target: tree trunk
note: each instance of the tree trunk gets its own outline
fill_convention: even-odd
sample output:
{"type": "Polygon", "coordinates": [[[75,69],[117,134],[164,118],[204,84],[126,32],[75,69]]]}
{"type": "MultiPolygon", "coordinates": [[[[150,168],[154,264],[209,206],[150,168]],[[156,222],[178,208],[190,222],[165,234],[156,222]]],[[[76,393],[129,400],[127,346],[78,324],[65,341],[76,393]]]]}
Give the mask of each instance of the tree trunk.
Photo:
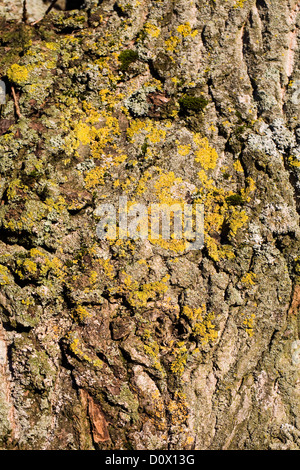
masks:
{"type": "MultiPolygon", "coordinates": [[[[0,77],[6,86],[6,103],[1,105],[0,126],[0,287],[0,445],[2,449],[109,449],[120,450],[187,449],[300,449],[299,326],[300,285],[299,222],[300,131],[299,2],[295,0],[111,0],[79,2],[80,10],[67,9],[70,2],[59,2],[42,18],[50,3],[27,1],[28,23],[22,23],[22,2],[1,2],[0,77]],[[204,211],[204,246],[195,246],[186,232],[176,238],[163,238],[152,233],[154,204],[204,211]],[[144,238],[134,237],[134,212],[144,212],[144,238]],[[111,232],[101,237],[101,211],[112,210],[111,232]],[[120,213],[127,197],[129,236],[121,231],[120,213]]],[[[194,221],[193,227],[200,239],[202,226],[194,221]]],[[[171,234],[174,221],[179,214],[170,213],[171,234]]]]}

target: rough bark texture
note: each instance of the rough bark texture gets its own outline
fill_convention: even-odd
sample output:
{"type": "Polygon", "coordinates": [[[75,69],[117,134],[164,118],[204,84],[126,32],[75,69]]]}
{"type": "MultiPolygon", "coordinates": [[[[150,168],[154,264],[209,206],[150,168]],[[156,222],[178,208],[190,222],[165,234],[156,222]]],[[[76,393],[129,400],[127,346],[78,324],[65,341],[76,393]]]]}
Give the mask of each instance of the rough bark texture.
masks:
{"type": "MultiPolygon", "coordinates": [[[[0,444],[6,449],[300,449],[299,323],[300,287],[299,227],[300,136],[299,1],[293,0],[105,0],[85,2],[80,10],[72,10],[71,2],[62,2],[61,6],[35,25],[21,23],[22,3],[1,1],[0,74],[7,86],[7,102],[1,106],[0,135],[0,220],[0,444]],[[98,240],[96,207],[107,201],[117,204],[122,193],[131,202],[200,202],[205,204],[205,245],[202,251],[186,251],[183,241],[147,240],[98,240]]],[[[28,1],[29,21],[38,20],[48,5],[28,1]]]]}

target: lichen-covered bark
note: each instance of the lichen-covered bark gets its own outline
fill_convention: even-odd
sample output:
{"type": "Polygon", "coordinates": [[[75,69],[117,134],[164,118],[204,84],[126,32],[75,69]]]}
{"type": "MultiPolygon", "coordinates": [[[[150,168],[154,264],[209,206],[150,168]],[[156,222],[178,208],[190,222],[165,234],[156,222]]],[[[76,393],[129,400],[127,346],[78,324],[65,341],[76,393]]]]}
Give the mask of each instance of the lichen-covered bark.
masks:
{"type": "Polygon", "coordinates": [[[295,0],[107,0],[82,2],[81,10],[53,11],[34,25],[29,22],[39,19],[39,10],[26,24],[21,22],[21,4],[1,2],[0,77],[7,84],[7,102],[1,106],[0,133],[0,223],[0,448],[4,449],[300,449],[299,326],[300,284],[299,227],[300,128],[299,123],[299,3],[295,0]],[[118,205],[120,195],[127,196],[129,203],[203,203],[205,208],[205,248],[187,251],[183,240],[100,240],[96,235],[97,207],[106,201],[118,205]]]}

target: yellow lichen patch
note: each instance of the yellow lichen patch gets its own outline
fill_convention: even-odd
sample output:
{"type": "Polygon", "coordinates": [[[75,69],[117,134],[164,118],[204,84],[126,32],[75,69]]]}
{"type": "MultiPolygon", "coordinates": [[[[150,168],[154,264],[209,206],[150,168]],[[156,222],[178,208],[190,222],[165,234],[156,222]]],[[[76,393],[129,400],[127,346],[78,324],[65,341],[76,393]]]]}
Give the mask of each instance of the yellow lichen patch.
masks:
{"type": "Polygon", "coordinates": [[[138,282],[133,280],[131,275],[127,274],[126,272],[122,272],[122,284],[118,287],[114,287],[110,289],[111,294],[120,293],[125,294],[127,299],[131,306],[137,308],[146,307],[149,300],[155,300],[160,298],[167,292],[168,288],[167,281],[168,283],[169,276],[166,276],[159,281],[152,282],[141,284],[138,282]]]}
{"type": "Polygon", "coordinates": [[[100,167],[95,167],[88,171],[85,177],[85,185],[87,189],[92,189],[100,185],[104,185],[104,181],[105,169],[100,167]]]}
{"type": "Polygon", "coordinates": [[[2,286],[6,285],[10,283],[10,275],[8,268],[3,265],[0,264],[0,285],[2,286]]]}
{"type": "Polygon", "coordinates": [[[101,113],[101,119],[105,120],[105,124],[101,128],[97,129],[93,126],[90,129],[88,138],[91,143],[91,150],[93,158],[102,158],[102,154],[105,150],[108,145],[113,145],[114,143],[115,137],[119,136],[120,134],[119,124],[117,119],[107,113],[101,113]]]}
{"type": "Polygon", "coordinates": [[[136,119],[138,120],[132,120],[127,130],[127,136],[130,142],[134,142],[134,136],[139,133],[146,128],[146,125],[144,121],[140,120],[136,119]]]}
{"type": "MultiPolygon", "coordinates": [[[[105,71],[106,76],[108,80],[109,85],[114,88],[116,85],[121,79],[121,77],[116,74],[115,71],[116,65],[118,61],[118,59],[119,53],[114,52],[108,56],[104,57],[102,57],[96,60],[95,63],[98,67],[99,71],[99,75],[103,77],[103,71],[105,71]]],[[[119,44],[119,50],[121,50],[123,44],[119,44]]]]}
{"type": "Polygon", "coordinates": [[[105,183],[105,176],[108,170],[113,166],[119,166],[127,159],[127,155],[123,153],[117,144],[117,139],[120,135],[120,132],[118,120],[109,112],[105,111],[98,113],[94,109],[87,105],[85,105],[87,112],[84,120],[79,121],[75,124],[74,129],[65,140],[65,150],[68,149],[67,154],[74,154],[80,144],[85,145],[89,145],[92,159],[99,160],[100,164],[85,173],[85,181],[87,189],[92,189],[105,183]],[[93,126],[97,121],[102,123],[100,128],[93,126]]]}
{"type": "Polygon", "coordinates": [[[176,51],[176,47],[177,47],[180,41],[180,39],[176,36],[171,35],[165,42],[165,48],[168,52],[172,52],[176,51]]]}
{"type": "Polygon", "coordinates": [[[165,139],[166,135],[166,130],[162,129],[160,123],[154,122],[147,118],[146,120],[135,119],[130,122],[130,126],[127,130],[127,136],[130,142],[133,143],[135,142],[135,137],[138,135],[143,134],[148,141],[153,144],[158,143],[165,139]]]}
{"type": "Polygon", "coordinates": [[[36,273],[38,268],[36,263],[30,259],[25,259],[23,263],[22,262],[22,266],[26,273],[33,274],[35,274],[36,273]]]}
{"type": "Polygon", "coordinates": [[[7,73],[8,79],[14,83],[18,85],[23,85],[27,82],[29,73],[28,74],[28,69],[24,66],[16,64],[14,64],[8,69],[7,73]]]}
{"type": "Polygon", "coordinates": [[[254,285],[255,283],[256,274],[252,272],[248,272],[243,276],[241,280],[245,285],[249,286],[249,287],[254,285]]]}
{"type": "Polygon", "coordinates": [[[176,200],[176,194],[171,190],[175,189],[176,185],[183,182],[182,177],[176,177],[173,171],[166,173],[162,173],[154,185],[155,190],[157,198],[161,204],[173,204],[177,202],[184,203],[184,198],[180,197],[176,200]]]}
{"type": "Polygon", "coordinates": [[[147,22],[144,27],[147,34],[154,38],[158,38],[159,36],[161,31],[160,28],[151,23],[147,22]]]}
{"type": "Polygon", "coordinates": [[[139,180],[138,183],[137,187],[135,191],[135,194],[138,196],[142,195],[145,191],[147,187],[147,183],[152,176],[150,172],[149,171],[145,171],[139,180]]]}
{"type": "Polygon", "coordinates": [[[118,140],[121,134],[118,119],[114,116],[112,111],[114,106],[120,99],[118,93],[113,100],[113,94],[106,90],[103,96],[109,95],[110,100],[108,109],[97,110],[89,103],[83,101],[81,110],[78,106],[78,102],[73,100],[68,100],[62,108],[61,119],[61,127],[66,133],[64,141],[63,149],[67,156],[74,156],[81,157],[80,145],[89,146],[90,154],[91,158],[100,161],[100,165],[88,171],[85,175],[86,185],[87,189],[92,189],[100,185],[104,184],[104,175],[111,166],[117,166],[124,162],[127,157],[122,151],[118,144],[118,140]],[[73,115],[80,115],[80,118],[73,122],[73,115]]]}
{"type": "Polygon", "coordinates": [[[179,33],[185,38],[189,36],[193,37],[193,38],[198,34],[198,30],[195,29],[194,32],[192,29],[189,23],[190,22],[187,22],[183,24],[178,26],[177,29],[178,33],[179,33]]]}
{"type": "Polygon", "coordinates": [[[186,399],[186,395],[180,391],[176,391],[172,400],[171,399],[168,405],[168,410],[170,417],[171,422],[173,426],[179,426],[185,423],[189,415],[189,407],[186,399]]]}
{"type": "Polygon", "coordinates": [[[183,375],[185,367],[188,357],[188,351],[186,346],[184,342],[178,342],[177,344],[173,346],[173,351],[172,353],[175,358],[171,363],[170,368],[172,373],[175,375],[179,377],[183,375]]]}
{"type": "Polygon", "coordinates": [[[178,154],[182,156],[186,156],[189,155],[189,154],[191,150],[191,145],[179,145],[178,143],[177,148],[178,154]]]}
{"type": "Polygon", "coordinates": [[[78,305],[74,311],[74,315],[76,319],[77,318],[81,321],[87,320],[86,319],[91,317],[91,313],[84,307],[81,305],[79,305],[79,307],[78,305]]]}
{"type": "Polygon", "coordinates": [[[228,205],[226,202],[226,192],[221,188],[216,187],[211,180],[205,180],[205,185],[200,191],[200,197],[195,201],[203,203],[205,208],[204,219],[205,243],[206,247],[211,258],[217,261],[225,257],[233,257],[231,249],[227,246],[221,246],[215,238],[215,235],[221,233],[223,225],[226,219],[228,211],[228,205]]]}
{"type": "Polygon", "coordinates": [[[55,51],[59,50],[59,44],[55,42],[46,42],[45,44],[46,48],[50,50],[55,51]]]}
{"type": "Polygon", "coordinates": [[[240,161],[238,160],[235,162],[234,162],[233,166],[236,171],[239,172],[243,172],[243,168],[240,161]]]}
{"type": "Polygon", "coordinates": [[[247,0],[237,0],[234,6],[234,8],[243,8],[244,4],[247,0]]]}
{"type": "Polygon", "coordinates": [[[67,205],[67,204],[63,196],[59,195],[55,200],[53,198],[49,197],[45,199],[45,205],[47,209],[48,212],[55,211],[58,213],[56,214],[62,214],[65,209],[66,209],[67,205]]]}
{"type": "Polygon", "coordinates": [[[40,278],[45,277],[48,273],[51,274],[57,278],[62,282],[65,278],[65,270],[63,264],[59,258],[55,257],[51,258],[46,254],[37,248],[33,248],[28,252],[28,257],[19,259],[17,261],[18,270],[16,271],[21,279],[27,276],[32,276],[40,278]]]}
{"type": "Polygon", "coordinates": [[[124,258],[135,253],[135,245],[133,240],[129,239],[122,240],[124,239],[116,238],[118,239],[113,239],[109,240],[110,245],[114,247],[115,250],[118,250],[118,257],[120,258],[124,258]]]}
{"type": "Polygon", "coordinates": [[[254,321],[256,317],[256,315],[254,314],[252,314],[246,318],[245,319],[243,322],[243,324],[245,328],[246,333],[251,337],[254,335],[254,321]]]}
{"type": "Polygon", "coordinates": [[[168,289],[168,287],[166,283],[169,277],[167,276],[160,281],[146,283],[141,286],[140,287],[138,283],[134,283],[132,286],[131,291],[128,296],[128,300],[132,306],[137,307],[145,307],[150,299],[155,299],[162,296],[168,289]]]}
{"type": "Polygon", "coordinates": [[[171,228],[173,225],[175,216],[175,212],[178,213],[175,217],[180,217],[181,223],[181,227],[183,227],[183,206],[186,201],[185,200],[186,188],[185,183],[181,177],[176,177],[174,172],[170,172],[166,173],[161,173],[160,175],[154,184],[155,196],[160,206],[151,206],[151,224],[153,219],[158,219],[160,216],[160,210],[162,209],[169,214],[170,224],[170,239],[165,239],[161,233],[153,235],[152,230],[149,223],[149,239],[152,244],[158,245],[164,249],[179,253],[183,253],[187,246],[187,242],[182,231],[181,237],[176,239],[175,234],[171,232],[171,228]]]}
{"type": "Polygon", "coordinates": [[[112,280],[115,276],[116,273],[115,272],[114,266],[111,264],[109,260],[99,259],[97,261],[98,263],[101,267],[105,276],[109,279],[112,280]]]}
{"type": "Polygon", "coordinates": [[[167,426],[165,415],[165,412],[163,400],[158,390],[157,390],[152,394],[151,398],[153,410],[153,416],[155,420],[155,424],[157,427],[157,429],[161,431],[166,430],[167,426]]]}
{"type": "Polygon", "coordinates": [[[68,336],[69,343],[70,345],[70,349],[75,356],[79,359],[84,361],[97,368],[102,368],[104,364],[99,358],[95,359],[94,359],[87,354],[84,350],[83,346],[81,346],[79,338],[78,339],[74,333],[70,333],[68,336]]]}
{"type": "Polygon", "coordinates": [[[195,153],[195,162],[200,163],[204,171],[206,171],[215,169],[218,159],[218,155],[215,149],[211,147],[207,138],[203,138],[198,134],[194,134],[194,141],[197,146],[197,149],[195,153]]]}
{"type": "Polygon", "coordinates": [[[230,229],[229,232],[229,236],[230,238],[234,237],[237,233],[237,231],[245,225],[248,219],[248,217],[245,211],[234,208],[231,213],[229,218],[228,219],[228,224],[230,229]]]}
{"type": "Polygon", "coordinates": [[[246,189],[242,189],[241,192],[241,196],[245,202],[250,202],[251,198],[251,193],[255,192],[256,186],[254,181],[251,177],[247,177],[249,178],[246,178],[246,182],[247,186],[246,189]]]}
{"type": "Polygon", "coordinates": [[[300,162],[296,157],[292,156],[291,155],[288,159],[290,165],[296,168],[300,168],[300,162]]]}
{"type": "Polygon", "coordinates": [[[113,92],[110,90],[106,88],[99,90],[99,95],[101,99],[102,104],[112,111],[113,111],[119,102],[123,99],[124,99],[124,94],[115,91],[113,92]]]}
{"type": "Polygon", "coordinates": [[[143,347],[145,354],[151,358],[153,363],[153,367],[164,375],[165,375],[165,373],[160,362],[160,348],[157,342],[153,338],[151,334],[150,330],[145,329],[144,332],[142,339],[143,339],[144,343],[143,347]]]}
{"type": "Polygon", "coordinates": [[[90,128],[86,123],[80,122],[76,125],[75,130],[76,137],[78,141],[78,146],[80,142],[81,143],[84,145],[86,145],[90,143],[91,139],[90,132],[90,128]]]}
{"type": "Polygon", "coordinates": [[[194,309],[188,306],[183,306],[183,313],[190,321],[192,328],[193,333],[199,338],[202,344],[206,344],[214,341],[217,339],[218,335],[217,331],[215,331],[215,325],[211,324],[214,317],[213,313],[207,313],[205,304],[201,305],[203,306],[194,309]]]}
{"type": "Polygon", "coordinates": [[[22,184],[20,179],[13,179],[10,183],[7,189],[7,196],[9,200],[11,200],[15,198],[17,196],[21,194],[23,195],[27,188],[22,184]]]}
{"type": "Polygon", "coordinates": [[[176,253],[183,253],[186,249],[187,248],[187,244],[185,240],[183,239],[175,240],[171,240],[173,239],[167,240],[163,239],[161,235],[160,235],[158,239],[156,239],[150,238],[151,243],[155,245],[155,244],[166,250],[169,250],[176,253]]]}
{"type": "MultiPolygon", "coordinates": [[[[149,80],[144,83],[144,87],[153,87],[160,91],[163,91],[164,89],[163,85],[162,85],[161,81],[155,78],[151,77],[149,80]]],[[[171,122],[169,121],[165,121],[164,124],[166,127],[171,126],[171,122]]]]}
{"type": "Polygon", "coordinates": [[[245,202],[249,202],[251,193],[255,190],[255,184],[252,178],[246,178],[246,188],[241,190],[241,194],[239,195],[216,185],[214,181],[209,175],[217,166],[218,155],[215,149],[211,147],[207,139],[202,137],[198,134],[194,134],[194,142],[197,147],[195,154],[195,161],[201,164],[202,169],[198,173],[198,177],[200,181],[201,185],[197,193],[196,202],[204,204],[205,212],[204,220],[205,236],[205,245],[211,258],[217,261],[223,258],[233,258],[234,254],[230,245],[222,245],[218,242],[217,238],[222,231],[222,227],[226,224],[228,228],[228,239],[230,240],[236,236],[239,230],[246,224],[248,217],[245,210],[240,208],[239,205],[245,202]]]}

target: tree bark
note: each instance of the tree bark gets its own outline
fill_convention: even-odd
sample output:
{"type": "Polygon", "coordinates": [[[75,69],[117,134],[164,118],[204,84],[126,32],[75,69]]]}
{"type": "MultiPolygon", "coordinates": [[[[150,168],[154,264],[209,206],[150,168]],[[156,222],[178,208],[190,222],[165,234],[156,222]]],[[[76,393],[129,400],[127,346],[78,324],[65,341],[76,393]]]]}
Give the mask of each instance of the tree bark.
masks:
{"type": "MultiPolygon", "coordinates": [[[[6,1],[1,8],[0,77],[14,93],[1,108],[0,123],[0,231],[0,445],[2,449],[98,449],[139,450],[240,449],[281,450],[300,449],[299,369],[300,359],[299,318],[300,261],[299,254],[300,97],[299,40],[299,3],[295,0],[108,0],[85,2],[80,10],[52,11],[35,25],[22,23],[22,10],[15,11],[6,1]],[[128,207],[137,202],[149,210],[150,204],[204,204],[204,247],[191,250],[188,239],[180,239],[130,238],[99,239],[99,210],[108,202],[118,211],[121,196],[127,197],[128,207]],[[18,117],[14,112],[18,96],[18,117]]],[[[31,21],[39,19],[47,5],[26,3],[31,21]]]]}

